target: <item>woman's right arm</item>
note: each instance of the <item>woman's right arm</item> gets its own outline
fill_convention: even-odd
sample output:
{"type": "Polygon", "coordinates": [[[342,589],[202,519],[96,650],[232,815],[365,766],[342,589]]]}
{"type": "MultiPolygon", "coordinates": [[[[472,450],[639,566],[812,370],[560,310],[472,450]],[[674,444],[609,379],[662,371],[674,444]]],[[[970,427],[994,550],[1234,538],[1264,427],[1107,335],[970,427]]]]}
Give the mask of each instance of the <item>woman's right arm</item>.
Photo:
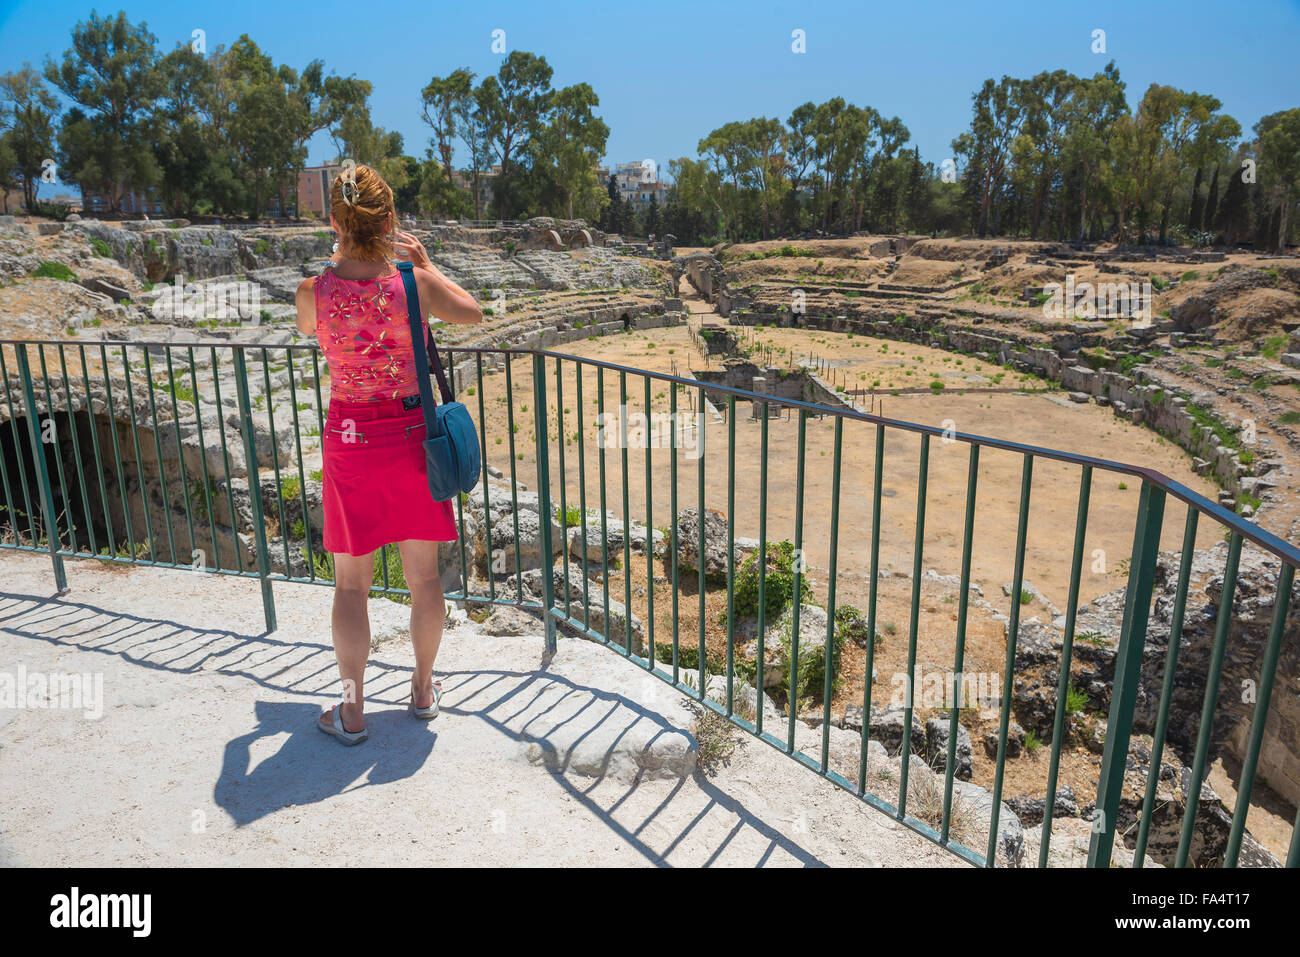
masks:
{"type": "Polygon", "coordinates": [[[474,324],[482,321],[482,307],[471,294],[430,265],[427,269],[416,269],[415,274],[422,313],[426,318],[431,315],[445,321],[457,324],[474,324]]]}
{"type": "Polygon", "coordinates": [[[421,242],[412,234],[399,231],[394,244],[396,251],[412,262],[420,301],[421,314],[427,319],[431,314],[444,321],[459,324],[474,324],[482,321],[482,307],[472,295],[442,273],[434,266],[421,242]]]}

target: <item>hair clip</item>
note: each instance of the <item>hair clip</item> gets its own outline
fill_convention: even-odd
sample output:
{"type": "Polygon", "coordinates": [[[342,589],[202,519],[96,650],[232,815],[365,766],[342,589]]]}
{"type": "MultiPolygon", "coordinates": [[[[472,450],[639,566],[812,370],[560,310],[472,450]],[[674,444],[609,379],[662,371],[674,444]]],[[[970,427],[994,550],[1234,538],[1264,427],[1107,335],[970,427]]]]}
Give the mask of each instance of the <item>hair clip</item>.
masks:
{"type": "Polygon", "coordinates": [[[340,192],[342,200],[349,205],[355,205],[359,195],[359,189],[355,180],[350,178],[344,178],[340,186],[340,192]]]}

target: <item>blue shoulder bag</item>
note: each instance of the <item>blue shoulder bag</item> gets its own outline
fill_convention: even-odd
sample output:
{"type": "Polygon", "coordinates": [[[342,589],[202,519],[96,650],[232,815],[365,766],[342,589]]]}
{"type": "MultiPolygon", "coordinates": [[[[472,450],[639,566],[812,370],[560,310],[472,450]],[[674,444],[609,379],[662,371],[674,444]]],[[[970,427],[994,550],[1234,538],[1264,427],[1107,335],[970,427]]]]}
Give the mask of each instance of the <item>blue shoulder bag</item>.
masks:
{"type": "Polygon", "coordinates": [[[451,501],[458,493],[471,491],[478,481],[481,461],[479,444],[475,426],[466,407],[453,399],[439,355],[421,315],[412,262],[397,262],[405,290],[419,388],[426,426],[424,447],[428,485],[434,501],[451,501]],[[435,406],[430,383],[430,359],[440,387],[442,403],[435,406]]]}

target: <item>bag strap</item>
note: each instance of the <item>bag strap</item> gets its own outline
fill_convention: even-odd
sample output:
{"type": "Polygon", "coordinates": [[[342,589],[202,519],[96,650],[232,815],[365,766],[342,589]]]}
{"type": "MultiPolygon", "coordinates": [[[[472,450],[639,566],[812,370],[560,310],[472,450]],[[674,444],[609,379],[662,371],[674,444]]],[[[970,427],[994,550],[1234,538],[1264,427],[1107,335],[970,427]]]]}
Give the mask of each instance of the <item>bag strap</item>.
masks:
{"type": "Polygon", "coordinates": [[[434,344],[428,327],[421,317],[417,289],[413,274],[413,265],[409,262],[398,262],[397,266],[402,277],[406,297],[413,352],[415,359],[421,399],[430,436],[440,435],[434,413],[434,399],[429,382],[430,372],[430,356],[433,361],[433,370],[438,380],[441,394],[444,404],[452,402],[453,398],[448,386],[440,357],[434,344]],[[422,347],[416,343],[422,339],[422,347]]]}

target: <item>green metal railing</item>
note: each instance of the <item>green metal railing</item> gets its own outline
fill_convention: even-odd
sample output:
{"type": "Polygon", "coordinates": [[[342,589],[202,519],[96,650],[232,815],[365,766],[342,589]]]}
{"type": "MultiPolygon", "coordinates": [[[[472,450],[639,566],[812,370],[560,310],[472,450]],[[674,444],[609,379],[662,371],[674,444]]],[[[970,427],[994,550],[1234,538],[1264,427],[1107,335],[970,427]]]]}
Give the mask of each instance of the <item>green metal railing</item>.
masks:
{"type": "MultiPolygon", "coordinates": [[[[1079,483],[1038,864],[1048,864],[1067,717],[1078,605],[1094,475],[1103,472],[1141,482],[1088,859],[1089,866],[1108,867],[1116,838],[1167,505],[1181,502],[1187,515],[1145,792],[1132,836],[1135,866],[1141,866],[1151,837],[1199,525],[1213,522],[1227,537],[1227,558],[1196,737],[1182,745],[1192,757],[1191,784],[1174,863],[1188,864],[1211,749],[1242,548],[1247,541],[1280,561],[1271,626],[1259,661],[1258,682],[1223,865],[1236,866],[1243,843],[1300,550],[1155,470],[813,404],[552,352],[452,348],[447,363],[479,425],[483,469],[479,487],[456,502],[459,525],[482,519],[482,555],[462,536],[453,556],[461,584],[446,597],[477,605],[516,605],[541,615],[548,651],[556,650],[558,629],[599,641],[747,732],[974,865],[996,865],[1011,716],[1035,463],[1060,463],[1077,470],[1079,483]],[[918,453],[906,658],[906,688],[915,689],[926,551],[933,543],[927,512],[932,439],[968,449],[952,671],[959,688],[969,652],[967,632],[982,455],[1011,455],[1020,461],[1013,567],[989,826],[978,851],[953,835],[960,702],[949,708],[941,811],[909,811],[909,741],[915,702],[907,695],[897,795],[881,796],[867,771],[878,631],[886,436],[916,438],[918,453]],[[861,727],[855,767],[832,768],[831,730],[838,664],[837,592],[848,580],[840,533],[846,521],[869,552],[861,727]],[[769,564],[777,540],[793,543],[786,677],[775,693],[788,703],[782,728],[764,727],[763,695],[738,699],[736,680],[767,688],[769,564]],[[777,481],[793,482],[793,520],[787,530],[772,527],[770,402],[792,411],[793,468],[786,450],[777,481]],[[746,656],[738,619],[738,513],[755,508],[758,516],[746,545],[757,573],[756,654],[746,656]],[[809,426],[830,416],[830,515],[808,515],[809,426]],[[804,587],[813,578],[804,551],[825,549],[826,635],[812,648],[800,648],[804,587]],[[846,441],[855,454],[874,449],[869,501],[841,502],[846,441]],[[725,482],[725,569],[708,569],[707,517],[725,482]],[[738,403],[753,404],[757,464],[742,467],[739,511],[737,450],[738,403]],[[820,748],[796,748],[798,702],[820,697],[820,748]],[[534,543],[519,532],[525,479],[533,483],[538,520],[536,574],[523,567],[534,543]],[[800,688],[801,656],[821,655],[819,684],[800,688]],[[492,525],[508,498],[511,529],[500,549],[492,525]],[[708,457],[708,433],[725,434],[725,460],[708,457]],[[725,695],[708,695],[710,670],[725,680],[725,695]],[[617,389],[617,423],[611,441],[609,390],[617,389]],[[643,458],[641,488],[634,489],[633,450],[643,458]],[[685,403],[704,412],[684,424],[677,413],[685,403]],[[516,440],[531,410],[532,440],[516,440]],[[697,509],[692,527],[679,520],[682,507],[697,509]],[[726,629],[709,628],[725,606],[726,629]],[[588,534],[600,536],[598,561],[588,534]]],[[[260,583],[268,629],[275,629],[273,582],[331,583],[329,557],[320,551],[319,442],[326,428],[322,362],[316,346],[215,343],[0,341],[1,485],[0,547],[49,553],[59,590],[68,588],[64,558],[79,557],[247,577],[260,583]]],[[[386,547],[377,558],[375,592],[408,596],[386,547]]],[[[1300,830],[1293,827],[1286,865],[1300,865],[1300,830]]]]}

